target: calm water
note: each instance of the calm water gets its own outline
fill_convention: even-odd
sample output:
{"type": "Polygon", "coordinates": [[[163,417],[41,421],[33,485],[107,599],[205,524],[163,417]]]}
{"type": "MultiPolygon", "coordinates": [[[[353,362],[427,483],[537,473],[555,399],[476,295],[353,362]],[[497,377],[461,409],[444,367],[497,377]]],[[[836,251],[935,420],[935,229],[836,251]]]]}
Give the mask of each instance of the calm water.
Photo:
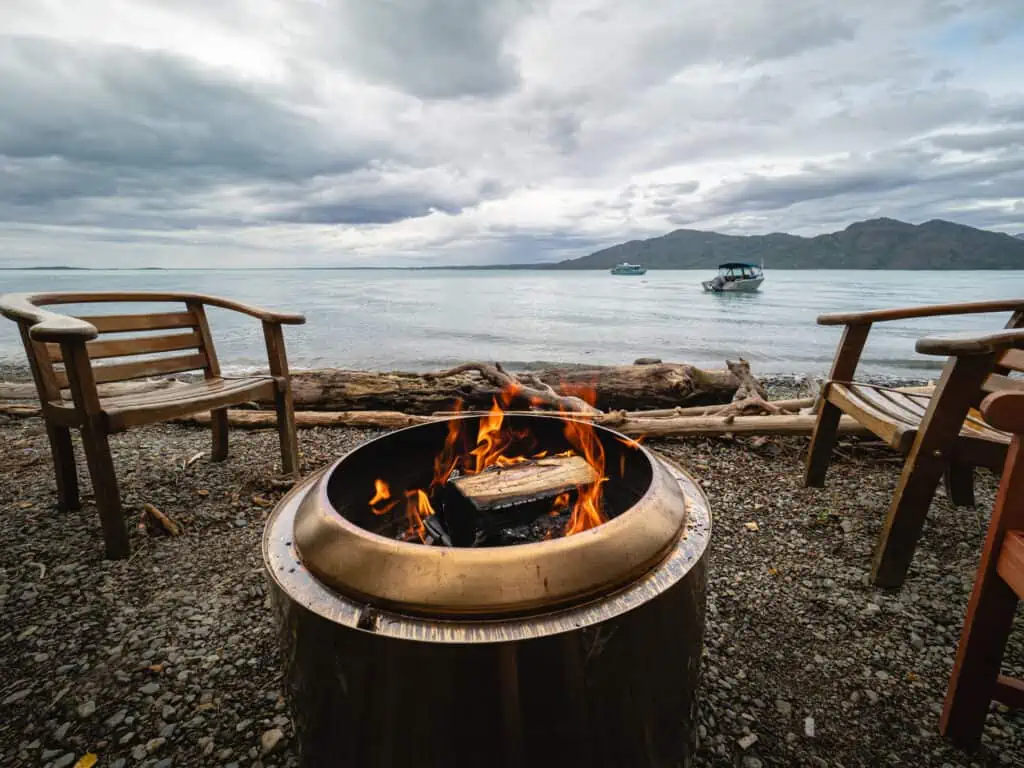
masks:
{"type": "MultiPolygon", "coordinates": [[[[1024,295],[1024,272],[770,271],[760,294],[705,295],[699,285],[711,272],[657,271],[642,277],[613,277],[605,272],[369,271],[12,271],[0,272],[0,292],[92,290],[182,290],[213,293],[261,305],[305,312],[308,325],[286,329],[289,357],[294,367],[332,366],[374,369],[431,369],[473,359],[496,360],[512,366],[538,362],[627,363],[642,355],[719,367],[725,358],[744,355],[759,373],[826,372],[841,332],[836,328],[815,326],[814,318],[820,313],[1024,295]]],[[[927,365],[913,355],[913,340],[928,333],[983,330],[1001,326],[1006,317],[976,316],[886,324],[874,329],[862,363],[866,372],[919,377],[927,365]]],[[[210,315],[222,365],[239,368],[265,365],[264,348],[258,322],[214,308],[210,315]]],[[[14,323],[0,320],[0,363],[22,363],[24,359],[14,323]]]]}

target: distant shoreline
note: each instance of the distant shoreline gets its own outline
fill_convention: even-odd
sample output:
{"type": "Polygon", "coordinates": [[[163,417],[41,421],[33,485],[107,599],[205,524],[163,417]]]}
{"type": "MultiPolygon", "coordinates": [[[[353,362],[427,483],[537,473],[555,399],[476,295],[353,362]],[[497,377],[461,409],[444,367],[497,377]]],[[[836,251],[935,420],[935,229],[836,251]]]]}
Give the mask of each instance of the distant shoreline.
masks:
{"type": "MultiPolygon", "coordinates": [[[[106,272],[114,271],[125,272],[153,271],[170,272],[210,272],[233,271],[237,272],[270,271],[481,271],[609,272],[607,268],[565,266],[560,263],[550,264],[508,265],[446,265],[415,267],[393,266],[389,267],[343,266],[270,267],[163,268],[165,267],[84,267],[66,266],[0,267],[0,272],[34,272],[51,271],[106,272]]],[[[1024,264],[1019,267],[990,267],[984,266],[968,268],[932,267],[862,267],[858,268],[825,266],[813,267],[766,267],[765,272],[807,272],[822,271],[833,272],[852,271],[891,272],[1011,272],[1024,271],[1024,264]]],[[[713,272],[718,265],[703,267],[670,268],[650,267],[646,272],[713,272]]]]}

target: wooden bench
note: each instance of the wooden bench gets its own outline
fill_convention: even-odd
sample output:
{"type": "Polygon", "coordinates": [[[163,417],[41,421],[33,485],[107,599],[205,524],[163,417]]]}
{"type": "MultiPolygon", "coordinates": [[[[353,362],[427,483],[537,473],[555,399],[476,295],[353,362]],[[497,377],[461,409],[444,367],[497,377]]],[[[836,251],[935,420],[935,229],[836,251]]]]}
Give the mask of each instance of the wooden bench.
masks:
{"type": "Polygon", "coordinates": [[[1024,596],[1024,454],[1021,441],[1024,434],[1024,392],[1003,392],[988,396],[980,407],[986,420],[994,426],[1012,432],[1013,436],[967,611],[940,723],[940,731],[963,749],[973,749],[979,743],[991,700],[997,700],[1014,707],[1024,707],[1024,681],[1000,675],[1001,663],[1019,600],[1024,596]]]}
{"type": "Polygon", "coordinates": [[[0,313],[17,322],[32,371],[48,433],[55,467],[59,507],[66,510],[80,508],[77,476],[69,428],[80,430],[109,558],[125,558],[131,552],[107,435],[132,427],[204,411],[211,412],[213,445],[210,459],[219,462],[228,456],[227,407],[258,399],[271,399],[276,407],[284,473],[291,474],[298,470],[297,442],[289,375],[282,325],[305,323],[303,315],[273,312],[217,297],[190,293],[98,292],[13,294],[0,297],[0,313]],[[269,362],[269,376],[222,377],[205,310],[208,305],[247,314],[262,322],[269,362]],[[176,311],[154,313],[74,317],[45,310],[44,305],[173,301],[184,306],[176,311]],[[190,371],[202,371],[203,380],[167,388],[102,397],[98,385],[190,371]],[[131,359],[144,354],[148,359],[131,359]]]}
{"type": "Polygon", "coordinates": [[[944,305],[820,316],[818,324],[846,326],[829,377],[822,390],[823,404],[819,412],[806,465],[805,484],[822,487],[835,443],[840,416],[847,414],[907,457],[875,553],[871,576],[876,585],[891,588],[902,586],[938,483],[945,474],[950,501],[958,505],[973,505],[973,466],[985,466],[998,470],[1003,464],[1010,436],[985,423],[980,414],[972,411],[988,392],[1024,387],[1024,381],[1007,375],[1012,371],[1024,371],[1024,317],[1024,299],[944,305]],[[898,392],[888,388],[855,382],[854,374],[873,323],[947,315],[1012,312],[1005,329],[985,335],[919,339],[915,347],[919,353],[948,357],[939,382],[930,394],[898,392]]]}

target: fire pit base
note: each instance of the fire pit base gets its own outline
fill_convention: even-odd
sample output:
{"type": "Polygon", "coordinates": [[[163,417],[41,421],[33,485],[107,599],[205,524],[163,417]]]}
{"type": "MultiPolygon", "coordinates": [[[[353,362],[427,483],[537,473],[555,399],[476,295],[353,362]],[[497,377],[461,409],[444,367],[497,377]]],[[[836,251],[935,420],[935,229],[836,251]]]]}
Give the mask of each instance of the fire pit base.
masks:
{"type": "Polygon", "coordinates": [[[487,766],[688,766],[696,748],[696,704],[704,626],[706,551],[711,530],[707,500],[689,474],[661,459],[681,487],[688,504],[688,527],[666,559],[626,587],[584,604],[544,614],[495,619],[442,619],[404,615],[363,605],[329,590],[304,567],[293,547],[293,523],[300,501],[319,477],[308,478],[282,501],[268,522],[264,540],[264,555],[281,630],[285,679],[303,767],[351,766],[389,768],[487,766]]]}

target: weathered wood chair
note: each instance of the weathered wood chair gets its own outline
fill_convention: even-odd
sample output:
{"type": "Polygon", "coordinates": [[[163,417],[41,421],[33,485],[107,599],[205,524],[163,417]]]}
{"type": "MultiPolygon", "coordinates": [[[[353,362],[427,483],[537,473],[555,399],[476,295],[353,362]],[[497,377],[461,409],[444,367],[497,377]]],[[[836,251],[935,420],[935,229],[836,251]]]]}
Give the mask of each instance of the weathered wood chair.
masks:
{"type": "Polygon", "coordinates": [[[822,487],[835,443],[840,416],[846,413],[907,457],[875,552],[871,575],[875,585],[893,588],[902,586],[938,482],[945,474],[950,501],[960,506],[973,505],[973,466],[984,466],[999,470],[1011,438],[987,424],[972,411],[988,392],[1024,387],[1024,382],[1006,375],[1012,370],[1024,371],[1024,331],[1012,330],[1024,327],[1024,299],[1020,299],[820,316],[818,324],[846,326],[829,377],[822,390],[823,403],[817,419],[806,466],[805,484],[822,487]],[[919,353],[949,357],[938,383],[931,393],[908,393],[856,382],[853,375],[873,323],[944,315],[1012,312],[1005,330],[986,335],[920,339],[915,346],[919,353]]]}
{"type": "Polygon", "coordinates": [[[69,428],[79,428],[104,535],[107,557],[126,558],[130,550],[108,436],[131,427],[204,411],[210,411],[213,442],[211,459],[219,462],[228,456],[227,407],[261,398],[272,399],[276,406],[284,473],[292,474],[299,468],[290,379],[281,325],[305,323],[303,315],[274,312],[221,298],[193,293],[70,293],[12,294],[0,297],[0,313],[18,323],[39,396],[55,466],[59,508],[78,509],[81,502],[69,428]],[[207,305],[241,312],[262,321],[269,362],[270,376],[222,377],[205,310],[207,305]],[[185,311],[78,317],[59,314],[40,308],[47,305],[85,304],[100,302],[183,302],[185,311]],[[152,391],[103,396],[97,385],[189,371],[203,371],[204,380],[152,391]],[[99,334],[118,334],[117,338],[93,341],[99,334]],[[135,355],[149,355],[149,360],[125,360],[135,355]],[[127,333],[142,334],[128,339],[127,333]],[[70,400],[62,392],[70,389],[70,400]]]}
{"type": "Polygon", "coordinates": [[[1019,600],[1024,596],[1024,452],[1021,447],[1024,434],[1024,392],[1003,392],[988,396],[980,407],[986,420],[994,426],[1012,432],[1013,436],[967,611],[940,723],[940,731],[963,749],[973,749],[979,743],[990,702],[994,699],[1014,707],[1024,707],[1024,681],[1000,675],[1001,663],[1019,600]]]}

